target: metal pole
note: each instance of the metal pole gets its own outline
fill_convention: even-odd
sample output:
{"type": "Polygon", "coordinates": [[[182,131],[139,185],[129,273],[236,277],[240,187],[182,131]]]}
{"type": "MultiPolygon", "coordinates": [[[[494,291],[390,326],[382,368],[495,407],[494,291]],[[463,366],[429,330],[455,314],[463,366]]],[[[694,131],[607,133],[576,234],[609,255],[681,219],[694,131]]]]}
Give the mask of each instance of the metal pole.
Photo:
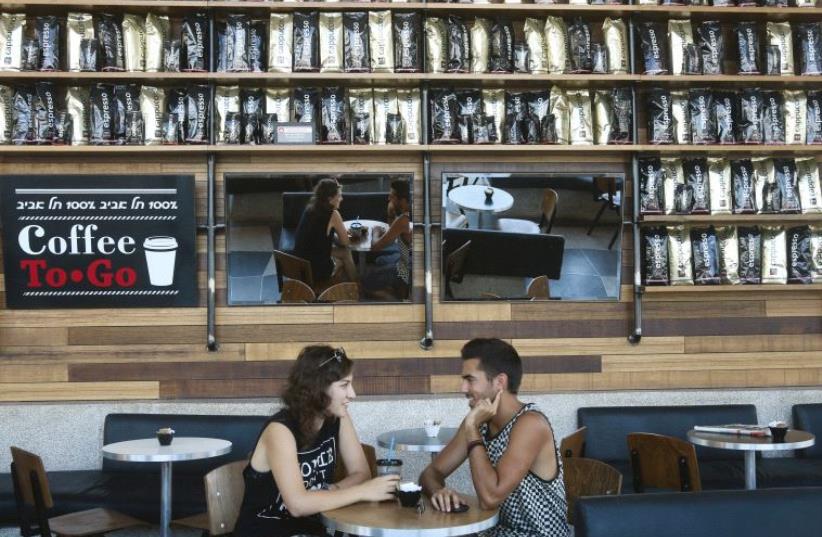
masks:
{"type": "MultiPolygon", "coordinates": [[[[641,255],[642,248],[639,224],[640,202],[640,179],[638,158],[635,153],[632,157],[632,189],[633,197],[631,221],[633,234],[634,304],[634,330],[628,337],[629,343],[638,344],[642,336],[642,295],[644,290],[641,279],[641,268],[642,264],[641,255]]],[[[633,122],[632,127],[633,143],[638,145],[637,99],[636,88],[632,86],[632,110],[633,122]]],[[[632,47],[631,54],[632,71],[635,55],[632,47]]],[[[633,44],[633,30],[630,35],[633,44]]]]}
{"type": "Polygon", "coordinates": [[[745,450],[745,488],[748,490],[755,490],[757,486],[756,481],[756,452],[752,450],[745,450]]]}
{"type": "MultiPolygon", "coordinates": [[[[430,155],[429,151],[423,151],[423,158],[423,216],[424,236],[425,308],[425,335],[419,342],[421,349],[430,350],[433,345],[433,274],[431,244],[431,222],[430,213],[431,209],[430,182],[430,155]]],[[[423,142],[427,145],[429,141],[428,87],[425,83],[422,88],[422,112],[423,142]]]]}
{"type": "Polygon", "coordinates": [[[161,463],[161,514],[160,537],[170,537],[171,505],[172,483],[172,462],[169,461],[161,463]]]}
{"type": "Polygon", "coordinates": [[[208,153],[207,178],[207,292],[207,347],[209,351],[216,351],[218,347],[216,336],[216,237],[215,214],[215,157],[214,153],[208,153]]]}

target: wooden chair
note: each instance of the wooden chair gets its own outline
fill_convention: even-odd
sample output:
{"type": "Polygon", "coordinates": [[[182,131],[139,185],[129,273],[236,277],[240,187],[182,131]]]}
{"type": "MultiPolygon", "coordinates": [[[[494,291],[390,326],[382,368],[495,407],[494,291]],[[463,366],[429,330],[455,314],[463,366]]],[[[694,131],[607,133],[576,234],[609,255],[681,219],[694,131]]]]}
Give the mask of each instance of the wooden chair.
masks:
{"type": "Polygon", "coordinates": [[[470,251],[471,241],[469,240],[448,255],[445,261],[444,273],[445,285],[445,293],[447,298],[454,299],[451,283],[461,283],[464,276],[464,266],[467,258],[470,251]]]}
{"type": "Polygon", "coordinates": [[[569,523],[573,525],[574,513],[574,508],[579,498],[589,496],[620,495],[622,486],[622,476],[617,469],[603,462],[597,460],[578,457],[571,457],[563,461],[564,479],[568,509],[567,513],[569,523]]]}
{"type": "Polygon", "coordinates": [[[527,295],[530,300],[546,300],[550,299],[549,278],[544,275],[533,278],[529,283],[526,292],[527,295]]]}
{"type": "Polygon", "coordinates": [[[635,492],[641,493],[647,488],[670,489],[686,492],[702,490],[698,463],[694,446],[688,442],[680,439],[663,435],[648,433],[632,433],[627,435],[627,441],[630,454],[635,492]]]}
{"type": "Polygon", "coordinates": [[[622,228],[621,219],[621,200],[616,189],[616,179],[612,177],[596,177],[594,180],[594,200],[601,204],[600,208],[589,227],[586,234],[590,235],[598,223],[602,215],[606,209],[610,209],[614,211],[620,219],[620,221],[609,245],[609,250],[612,248],[622,228]]]}
{"type": "Polygon", "coordinates": [[[279,278],[287,278],[300,281],[304,283],[313,289],[315,288],[315,284],[311,265],[309,261],[301,257],[278,250],[274,250],[275,262],[279,278]]]}
{"type": "MultiPolygon", "coordinates": [[[[377,476],[376,461],[376,452],[374,447],[368,444],[361,444],[367,461],[372,478],[377,476]]],[[[347,477],[347,471],[341,458],[338,458],[337,463],[335,466],[335,472],[333,482],[336,483],[347,477]]]]}
{"type": "Polygon", "coordinates": [[[207,507],[207,512],[173,521],[173,524],[203,530],[203,537],[223,535],[232,533],[237,520],[244,496],[244,484],[243,471],[248,463],[247,461],[236,461],[216,468],[204,476],[207,507]]]}
{"type": "Polygon", "coordinates": [[[321,293],[317,299],[318,302],[358,302],[360,294],[359,284],[352,282],[343,282],[330,287],[321,293]]]}
{"type": "Polygon", "coordinates": [[[308,303],[316,301],[316,295],[310,286],[301,281],[292,279],[286,279],[283,283],[281,295],[281,303],[308,303]]]}
{"type": "Polygon", "coordinates": [[[130,516],[108,509],[96,508],[49,518],[49,512],[54,506],[47,477],[41,458],[34,454],[16,447],[11,446],[12,457],[11,472],[20,528],[21,536],[39,535],[43,537],[50,537],[54,535],[68,537],[78,537],[95,536],[123,529],[147,524],[130,516]]]}
{"type": "Polygon", "coordinates": [[[583,426],[571,434],[563,438],[560,443],[560,453],[564,463],[564,461],[569,458],[578,458],[583,457],[587,427],[583,426]]]}
{"type": "Polygon", "coordinates": [[[542,226],[546,226],[545,233],[550,233],[551,229],[553,225],[557,207],[558,195],[556,191],[550,188],[545,188],[541,202],[541,213],[540,222],[536,223],[530,220],[520,219],[504,218],[498,219],[498,226],[501,231],[517,233],[540,233],[542,226]]]}

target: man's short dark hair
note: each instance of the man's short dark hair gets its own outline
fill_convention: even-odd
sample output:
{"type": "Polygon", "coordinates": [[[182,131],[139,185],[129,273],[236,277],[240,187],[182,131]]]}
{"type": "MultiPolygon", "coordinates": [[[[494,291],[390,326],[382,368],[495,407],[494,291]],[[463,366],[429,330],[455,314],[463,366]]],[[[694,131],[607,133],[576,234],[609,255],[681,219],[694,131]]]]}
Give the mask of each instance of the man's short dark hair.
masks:
{"type": "Polygon", "coordinates": [[[400,199],[404,199],[410,203],[410,187],[408,181],[405,179],[394,179],[390,184],[390,188],[394,190],[396,195],[400,199]]]}
{"type": "Polygon", "coordinates": [[[513,394],[517,394],[522,376],[522,362],[516,350],[509,344],[497,338],[475,338],[466,343],[461,350],[462,361],[476,358],[480,359],[480,367],[485,373],[489,381],[502,372],[508,376],[508,391],[513,394]]]}

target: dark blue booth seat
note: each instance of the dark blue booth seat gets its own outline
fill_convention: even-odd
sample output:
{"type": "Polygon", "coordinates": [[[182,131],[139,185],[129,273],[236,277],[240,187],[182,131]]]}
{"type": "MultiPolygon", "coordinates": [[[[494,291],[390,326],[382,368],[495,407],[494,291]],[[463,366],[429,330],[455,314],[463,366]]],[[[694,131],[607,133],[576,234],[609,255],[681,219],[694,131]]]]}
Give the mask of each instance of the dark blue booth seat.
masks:
{"type": "MultiPolygon", "coordinates": [[[[623,493],[633,493],[633,477],[627,443],[627,434],[637,432],[655,433],[687,440],[686,433],[696,425],[704,425],[734,423],[757,423],[756,408],[752,405],[705,405],[699,406],[615,407],[591,407],[578,409],[578,425],[587,427],[584,456],[604,461],[618,469],[623,475],[623,493]]],[[[696,447],[703,489],[744,489],[744,456],[742,452],[696,447]]]]}
{"type": "Polygon", "coordinates": [[[757,487],[822,486],[822,404],[799,404],[793,406],[793,428],[809,432],[816,436],[816,444],[812,447],[795,451],[795,456],[790,458],[774,458],[762,459],[757,465],[757,487]]]}
{"type": "Polygon", "coordinates": [[[575,517],[575,533],[576,537],[760,537],[818,537],[822,532],[822,488],[817,487],[790,489],[773,489],[750,491],[710,491],[695,493],[668,493],[580,498],[575,517]]]}
{"type": "MultiPolygon", "coordinates": [[[[186,415],[154,414],[110,414],[105,418],[103,444],[136,439],[153,437],[158,428],[170,426],[175,429],[177,436],[222,438],[232,442],[232,452],[215,458],[173,463],[172,514],[176,519],[206,511],[203,476],[212,469],[229,462],[246,459],[253,448],[259,432],[268,416],[186,415]]],[[[148,521],[158,522],[160,506],[160,465],[156,463],[131,463],[104,459],[102,470],[64,471],[48,471],[49,483],[55,504],[54,515],[96,507],[108,507],[148,521]]],[[[5,474],[0,477],[0,522],[8,523],[17,520],[10,474],[5,474]]]]}

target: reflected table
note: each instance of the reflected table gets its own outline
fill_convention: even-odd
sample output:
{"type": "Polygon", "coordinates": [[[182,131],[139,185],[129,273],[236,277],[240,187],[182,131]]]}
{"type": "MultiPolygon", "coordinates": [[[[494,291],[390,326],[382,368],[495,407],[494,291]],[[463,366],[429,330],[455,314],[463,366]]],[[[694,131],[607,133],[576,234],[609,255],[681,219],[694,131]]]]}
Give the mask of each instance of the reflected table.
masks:
{"type": "Polygon", "coordinates": [[[788,430],[784,442],[774,442],[771,437],[759,437],[740,435],[712,433],[691,430],[687,432],[687,440],[696,445],[714,448],[745,451],[745,488],[749,490],[756,490],[756,451],[776,451],[801,449],[813,446],[815,442],[815,436],[808,432],[796,430],[788,430]]]}
{"type": "Polygon", "coordinates": [[[426,452],[431,453],[432,458],[446,446],[456,434],[458,430],[457,428],[448,428],[442,427],[439,431],[438,435],[434,437],[427,436],[424,428],[420,428],[404,429],[386,432],[381,434],[377,437],[378,446],[383,448],[390,449],[393,441],[393,448],[400,451],[419,452],[426,452]]]}
{"type": "Polygon", "coordinates": [[[359,252],[358,259],[358,269],[361,278],[366,269],[366,254],[371,251],[372,246],[388,229],[388,224],[380,221],[367,219],[361,219],[357,220],[350,220],[344,221],[345,230],[350,230],[350,226],[355,222],[359,222],[367,231],[363,238],[357,241],[351,241],[349,248],[353,251],[359,252]],[[375,235],[375,229],[381,229],[379,236],[375,235]]]}
{"type": "Polygon", "coordinates": [[[161,518],[160,533],[161,537],[168,537],[170,533],[172,482],[172,463],[176,461],[196,460],[215,457],[229,453],[232,447],[232,443],[226,440],[210,438],[186,437],[175,437],[170,446],[161,446],[156,438],[133,440],[114,443],[103,446],[102,450],[104,458],[120,461],[161,463],[161,518]]]}
{"type": "Polygon", "coordinates": [[[512,195],[506,191],[499,188],[494,188],[483,185],[467,185],[454,188],[448,194],[448,199],[463,209],[474,211],[478,213],[480,228],[491,229],[496,227],[494,213],[505,211],[512,207],[514,200],[512,195]],[[490,200],[485,194],[486,189],[494,190],[490,200]]]}
{"type": "Polygon", "coordinates": [[[482,510],[475,497],[461,496],[470,507],[465,513],[447,513],[433,509],[427,498],[423,497],[425,508],[421,513],[415,508],[401,507],[398,501],[374,502],[364,502],[321,513],[321,520],[328,530],[332,532],[337,531],[365,537],[451,537],[474,534],[495,526],[498,520],[498,510],[482,510]]]}

